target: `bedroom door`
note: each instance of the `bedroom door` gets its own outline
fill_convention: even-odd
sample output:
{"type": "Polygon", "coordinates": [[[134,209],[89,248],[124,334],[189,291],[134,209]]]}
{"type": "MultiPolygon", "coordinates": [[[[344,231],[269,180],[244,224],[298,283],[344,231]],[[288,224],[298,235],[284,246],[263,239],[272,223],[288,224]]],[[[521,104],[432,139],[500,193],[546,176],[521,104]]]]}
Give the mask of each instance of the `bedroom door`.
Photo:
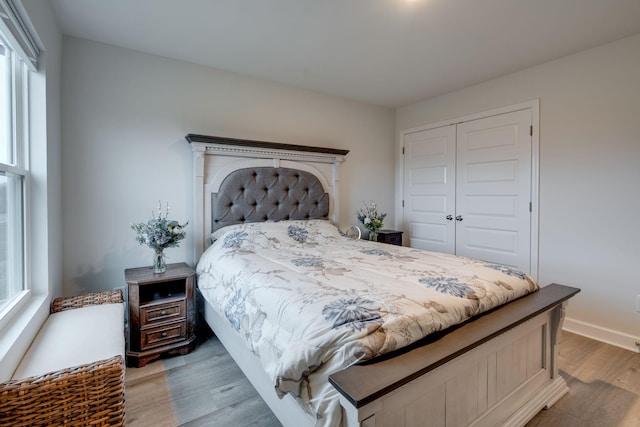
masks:
{"type": "Polygon", "coordinates": [[[408,235],[410,246],[430,250],[456,254],[511,266],[526,272],[531,272],[531,224],[532,142],[531,134],[532,110],[527,109],[440,127],[404,134],[404,228],[408,235]]]}

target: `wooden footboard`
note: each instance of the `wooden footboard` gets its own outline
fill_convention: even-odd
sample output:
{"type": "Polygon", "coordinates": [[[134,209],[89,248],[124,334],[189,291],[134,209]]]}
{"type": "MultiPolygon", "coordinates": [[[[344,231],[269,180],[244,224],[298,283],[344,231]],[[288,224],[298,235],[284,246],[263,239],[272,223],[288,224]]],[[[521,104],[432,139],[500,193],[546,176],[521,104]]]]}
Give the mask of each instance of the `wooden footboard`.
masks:
{"type": "Polygon", "coordinates": [[[567,300],[577,293],[579,289],[554,284],[465,324],[431,343],[392,358],[374,363],[353,366],[330,376],[330,382],[340,392],[346,425],[367,427],[396,426],[522,426],[543,408],[553,405],[568,389],[564,380],[557,372],[557,344],[567,300]]]}

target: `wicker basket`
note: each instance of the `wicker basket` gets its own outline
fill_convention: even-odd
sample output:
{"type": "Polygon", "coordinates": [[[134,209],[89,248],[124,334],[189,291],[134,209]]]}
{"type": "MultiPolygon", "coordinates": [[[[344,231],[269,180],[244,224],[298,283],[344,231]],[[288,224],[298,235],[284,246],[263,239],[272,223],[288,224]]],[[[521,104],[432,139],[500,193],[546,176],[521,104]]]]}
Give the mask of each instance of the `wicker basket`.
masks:
{"type": "Polygon", "coordinates": [[[74,297],[64,297],[56,298],[52,303],[50,312],[54,313],[62,311],[86,306],[103,304],[108,303],[122,303],[124,300],[122,291],[118,289],[119,290],[113,290],[82,295],[74,297]]]}
{"type": "MultiPolygon", "coordinates": [[[[123,356],[115,356],[108,359],[29,378],[0,383],[0,426],[51,426],[55,425],[76,426],[124,426],[125,417],[124,410],[124,391],[125,369],[123,356]]],[[[51,313],[89,305],[123,302],[123,294],[119,290],[68,298],[58,298],[52,303],[51,313]]]]}

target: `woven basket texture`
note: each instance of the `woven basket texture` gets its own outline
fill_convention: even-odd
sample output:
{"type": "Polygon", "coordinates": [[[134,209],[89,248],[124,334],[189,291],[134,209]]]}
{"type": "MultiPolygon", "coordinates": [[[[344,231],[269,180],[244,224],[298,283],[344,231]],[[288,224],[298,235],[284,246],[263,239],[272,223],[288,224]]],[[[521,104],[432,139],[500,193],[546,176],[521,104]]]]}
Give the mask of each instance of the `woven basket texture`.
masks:
{"type": "Polygon", "coordinates": [[[118,289],[116,290],[112,290],[87,294],[73,297],[60,297],[55,299],[52,303],[50,312],[53,313],[86,306],[103,304],[108,303],[122,303],[124,300],[122,290],[118,289]]]}

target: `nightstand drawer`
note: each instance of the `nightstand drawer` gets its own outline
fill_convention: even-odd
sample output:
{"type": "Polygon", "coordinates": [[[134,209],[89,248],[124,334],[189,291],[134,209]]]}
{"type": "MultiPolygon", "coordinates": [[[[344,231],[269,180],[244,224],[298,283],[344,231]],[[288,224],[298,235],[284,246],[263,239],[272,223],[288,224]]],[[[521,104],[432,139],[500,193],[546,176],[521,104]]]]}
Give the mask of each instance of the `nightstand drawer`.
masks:
{"type": "Polygon", "coordinates": [[[175,323],[141,331],[141,348],[142,350],[169,344],[186,339],[186,321],[175,323]]]}
{"type": "Polygon", "coordinates": [[[182,300],[142,306],[140,308],[140,316],[141,328],[149,325],[161,323],[169,321],[174,321],[180,319],[185,318],[186,308],[185,300],[183,298],[182,300]]]}

